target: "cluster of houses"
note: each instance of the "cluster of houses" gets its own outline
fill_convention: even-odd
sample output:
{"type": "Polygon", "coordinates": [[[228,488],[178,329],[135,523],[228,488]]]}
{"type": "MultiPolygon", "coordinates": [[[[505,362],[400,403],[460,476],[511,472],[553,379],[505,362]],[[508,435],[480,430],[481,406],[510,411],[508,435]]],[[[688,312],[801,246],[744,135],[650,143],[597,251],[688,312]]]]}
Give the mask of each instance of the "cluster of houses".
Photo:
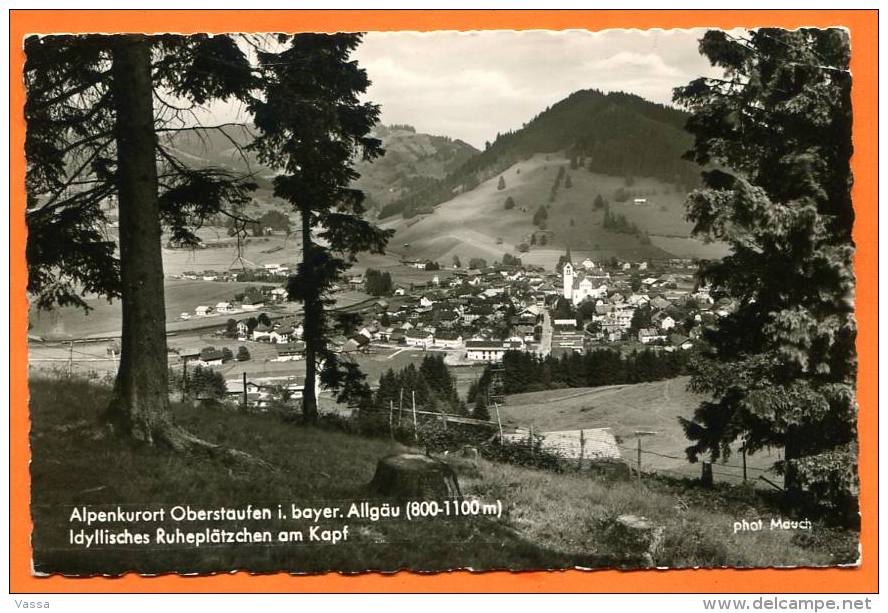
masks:
{"type": "Polygon", "coordinates": [[[218,271],[214,270],[194,271],[186,271],[179,274],[170,275],[172,279],[214,281],[219,282],[226,282],[249,281],[253,282],[270,281],[279,281],[288,277],[292,272],[292,267],[286,264],[270,263],[256,268],[245,268],[241,270],[232,270],[218,271]]]}
{"type": "Polygon", "coordinates": [[[714,301],[707,288],[695,288],[692,276],[680,271],[688,265],[684,260],[671,260],[661,265],[661,274],[653,274],[646,261],[637,264],[621,263],[613,274],[586,258],[579,265],[571,262],[569,249],[561,271],[562,297],[579,309],[583,324],[581,330],[580,319],[566,318],[554,320],[553,350],[559,349],[579,351],[591,344],[627,342],[663,348],[668,351],[691,349],[701,336],[704,325],[719,317],[727,315],[733,308],[731,301],[726,299],[714,301]],[[650,321],[646,327],[638,329],[632,328],[636,311],[642,308],[649,309],[650,321]]]}
{"type": "Polygon", "coordinates": [[[285,302],[287,297],[287,290],[279,286],[264,285],[258,287],[255,293],[243,296],[240,300],[222,301],[214,305],[199,305],[194,309],[194,313],[186,312],[181,313],[180,318],[184,320],[188,319],[258,311],[268,304],[276,304],[285,302]]]}
{"type": "MultiPolygon", "coordinates": [[[[304,381],[298,377],[292,377],[238,378],[225,380],[226,392],[226,400],[234,404],[262,411],[268,410],[275,402],[298,403],[303,397],[304,381]]],[[[320,384],[316,380],[316,397],[320,392],[320,384]]]]}

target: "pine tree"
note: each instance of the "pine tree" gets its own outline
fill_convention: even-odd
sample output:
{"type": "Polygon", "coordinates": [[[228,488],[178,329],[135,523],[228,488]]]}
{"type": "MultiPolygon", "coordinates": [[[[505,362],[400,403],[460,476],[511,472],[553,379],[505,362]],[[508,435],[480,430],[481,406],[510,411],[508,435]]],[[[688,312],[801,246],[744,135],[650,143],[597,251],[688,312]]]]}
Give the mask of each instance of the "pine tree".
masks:
{"type": "Polygon", "coordinates": [[[785,448],[784,461],[778,463],[790,500],[813,499],[855,516],[856,414],[854,387],[856,373],[852,223],[853,211],[850,198],[851,110],[848,35],[840,29],[786,31],[762,28],[737,37],[720,31],[708,31],[699,44],[702,54],[726,72],[723,79],[699,79],[675,91],[675,100],[692,112],[687,126],[696,139],[689,157],[711,169],[703,173],[705,186],[688,197],[689,214],[697,235],[729,242],[733,253],[703,269],[702,279],[712,284],[714,294],[731,296],[738,305],[708,339],[714,351],[693,370],[692,388],[712,396],[684,426],[690,441],[689,458],[707,454],[713,459],[728,455],[731,443],[741,443],[750,454],[774,445],[785,448]]]}
{"type": "Polygon", "coordinates": [[[502,190],[505,189],[506,185],[503,176],[500,176],[498,181],[497,188],[498,190],[502,190]]]}
{"type": "Polygon", "coordinates": [[[287,46],[277,53],[258,53],[264,90],[251,105],[259,135],[253,145],[261,162],[282,172],[274,180],[274,195],[291,203],[301,218],[302,260],[287,286],[289,299],[303,303],[306,372],[302,406],[305,423],[317,422],[316,377],[327,387],[337,391],[341,400],[367,397],[369,389],[356,363],[343,359],[329,348],[329,339],[335,328],[326,311],[332,303],[329,293],[337,280],[363,250],[382,254],[392,231],[382,231],[364,218],[363,193],[350,185],[359,177],[353,166],[356,156],[369,161],[382,154],[381,142],[370,135],[379,118],[378,106],[358,99],[370,84],[365,71],[349,58],[361,39],[360,34],[308,34],[279,37],[287,46]]]}
{"type": "Polygon", "coordinates": [[[148,444],[164,444],[178,450],[213,447],[174,426],[170,414],[161,233],[167,228],[172,243],[191,245],[200,243],[192,228],[222,211],[235,218],[255,185],[220,168],[194,168],[178,157],[172,142],[177,133],[203,128],[186,128],[180,115],[211,100],[235,98],[246,101],[254,84],[249,62],[230,36],[63,35],[47,37],[31,36],[25,42],[27,205],[29,290],[39,308],[70,305],[88,308],[82,297],[87,292],[122,301],[121,359],[106,420],[118,433],[148,444]],[[117,203],[119,256],[108,234],[107,205],[117,203]],[[177,98],[176,106],[166,101],[170,96],[177,98]]]}

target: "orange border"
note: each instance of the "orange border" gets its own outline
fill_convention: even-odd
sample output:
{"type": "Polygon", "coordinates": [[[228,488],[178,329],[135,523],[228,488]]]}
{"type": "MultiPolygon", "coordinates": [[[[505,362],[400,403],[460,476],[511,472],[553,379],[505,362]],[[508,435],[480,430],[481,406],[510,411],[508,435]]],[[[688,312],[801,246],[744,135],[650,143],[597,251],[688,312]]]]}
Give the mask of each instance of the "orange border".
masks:
{"type": "Polygon", "coordinates": [[[741,592],[765,593],[810,592],[876,592],[878,588],[877,465],[878,200],[877,177],[878,135],[878,11],[725,10],[623,11],[501,11],[497,10],[409,11],[141,11],[11,10],[10,15],[10,455],[10,591],[15,592],[485,592],[741,592]],[[347,577],[336,575],[294,577],[284,574],[252,576],[245,574],[190,578],[174,576],[72,579],[60,577],[37,578],[30,575],[29,460],[27,386],[27,315],[25,245],[24,135],[21,39],[31,32],[165,32],[422,30],[620,28],[765,27],[844,26],[851,30],[854,122],[854,184],[857,293],[860,429],[860,458],[863,564],[858,569],[724,570],[483,573],[456,572],[422,576],[406,572],[386,576],[375,574],[347,577]]]}

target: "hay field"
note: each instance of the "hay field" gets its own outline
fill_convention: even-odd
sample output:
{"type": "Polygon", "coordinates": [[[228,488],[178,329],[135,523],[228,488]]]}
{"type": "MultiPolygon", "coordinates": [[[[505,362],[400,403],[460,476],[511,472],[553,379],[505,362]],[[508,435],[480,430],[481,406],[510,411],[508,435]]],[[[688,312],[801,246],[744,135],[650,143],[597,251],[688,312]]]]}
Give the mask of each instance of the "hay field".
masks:
{"type": "MultiPolygon", "coordinates": [[[[574,388],[527,393],[508,396],[501,410],[501,416],[505,425],[527,428],[532,424],[537,432],[609,427],[620,444],[624,459],[634,465],[637,460],[637,445],[640,437],[643,451],[642,470],[653,470],[674,476],[700,477],[701,464],[691,464],[686,460],[684,450],[689,445],[677,417],[691,418],[696,407],[703,398],[687,389],[688,376],[656,382],[588,388],[574,388]],[[654,433],[637,436],[635,432],[654,433]]],[[[747,457],[748,476],[752,481],[763,475],[780,484],[780,478],[764,471],[780,457],[781,450],[773,449],[747,457]]],[[[726,462],[714,464],[715,480],[736,483],[742,481],[741,456],[736,451],[726,462]]]]}

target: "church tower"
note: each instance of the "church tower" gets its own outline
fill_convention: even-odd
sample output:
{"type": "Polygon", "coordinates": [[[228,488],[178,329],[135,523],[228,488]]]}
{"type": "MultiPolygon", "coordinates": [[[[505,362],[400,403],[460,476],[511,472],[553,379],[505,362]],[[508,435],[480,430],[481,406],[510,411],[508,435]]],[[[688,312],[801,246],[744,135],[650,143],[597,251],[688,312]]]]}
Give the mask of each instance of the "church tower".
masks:
{"type": "Polygon", "coordinates": [[[562,279],[564,282],[564,297],[573,302],[573,264],[568,260],[562,269],[562,279]]]}

